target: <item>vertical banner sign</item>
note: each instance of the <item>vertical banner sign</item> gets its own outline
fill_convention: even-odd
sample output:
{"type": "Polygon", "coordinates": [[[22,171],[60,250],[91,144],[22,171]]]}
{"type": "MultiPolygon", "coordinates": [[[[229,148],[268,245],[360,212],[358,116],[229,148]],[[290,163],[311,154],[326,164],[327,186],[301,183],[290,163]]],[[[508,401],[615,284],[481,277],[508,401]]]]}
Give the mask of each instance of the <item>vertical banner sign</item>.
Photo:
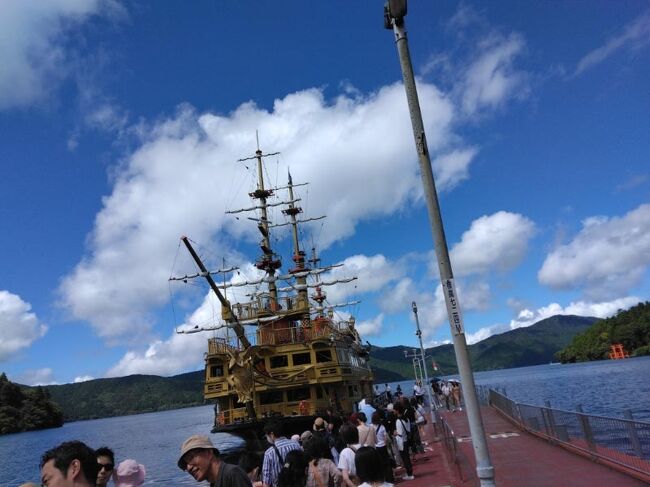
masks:
{"type": "Polygon", "coordinates": [[[464,333],[464,327],[459,302],[458,302],[454,279],[445,279],[442,284],[447,309],[454,336],[464,333]]]}

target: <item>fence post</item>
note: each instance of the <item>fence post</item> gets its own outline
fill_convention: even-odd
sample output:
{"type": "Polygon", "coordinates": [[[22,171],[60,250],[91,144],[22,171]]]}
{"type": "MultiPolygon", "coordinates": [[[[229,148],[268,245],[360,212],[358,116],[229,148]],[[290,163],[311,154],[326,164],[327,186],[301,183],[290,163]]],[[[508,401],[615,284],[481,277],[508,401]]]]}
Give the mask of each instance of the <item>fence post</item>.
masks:
{"type": "Polygon", "coordinates": [[[548,416],[548,420],[550,431],[550,436],[557,437],[555,420],[554,417],[553,410],[551,406],[551,404],[549,400],[545,400],[546,412],[548,416]]]}
{"type": "Polygon", "coordinates": [[[588,416],[584,414],[581,403],[576,406],[578,419],[580,423],[586,440],[590,450],[590,451],[596,452],[596,446],[594,441],[593,432],[590,425],[588,416]]]}
{"type": "MultiPolygon", "coordinates": [[[[643,454],[640,442],[637,433],[636,428],[636,424],[632,422],[626,422],[626,427],[633,449],[635,453],[639,458],[643,458],[643,454]]],[[[632,413],[629,409],[625,409],[624,414],[625,418],[631,421],[635,421],[634,420],[632,413]]]]}

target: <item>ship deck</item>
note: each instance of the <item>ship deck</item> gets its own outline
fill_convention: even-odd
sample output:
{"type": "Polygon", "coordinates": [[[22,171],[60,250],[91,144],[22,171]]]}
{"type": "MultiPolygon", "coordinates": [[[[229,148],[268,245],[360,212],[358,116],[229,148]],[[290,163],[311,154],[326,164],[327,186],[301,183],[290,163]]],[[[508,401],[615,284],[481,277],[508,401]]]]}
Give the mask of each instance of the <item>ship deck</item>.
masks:
{"type": "MultiPolygon", "coordinates": [[[[610,485],[620,487],[649,485],[644,482],[567,450],[519,429],[505,419],[493,408],[483,407],[481,411],[492,463],[495,470],[495,482],[498,487],[549,487],[610,485]]],[[[458,454],[455,463],[447,456],[443,441],[436,441],[433,427],[430,423],[425,426],[426,436],[423,440],[428,443],[424,454],[419,454],[413,464],[415,480],[397,480],[397,484],[404,487],[472,487],[480,485],[476,475],[473,449],[466,414],[462,412],[443,412],[442,416],[458,438],[458,454]]],[[[398,478],[404,474],[402,470],[396,472],[398,478]]]]}

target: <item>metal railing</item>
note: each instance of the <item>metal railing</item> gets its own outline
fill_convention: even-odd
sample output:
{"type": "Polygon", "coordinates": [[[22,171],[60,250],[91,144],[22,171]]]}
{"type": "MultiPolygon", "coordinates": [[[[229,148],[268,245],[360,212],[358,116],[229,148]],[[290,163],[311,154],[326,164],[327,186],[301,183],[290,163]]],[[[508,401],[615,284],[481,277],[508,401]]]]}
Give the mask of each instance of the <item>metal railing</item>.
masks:
{"type": "Polygon", "coordinates": [[[586,414],[581,411],[567,411],[553,408],[549,406],[544,407],[515,402],[497,391],[489,389],[489,403],[524,429],[596,459],[600,459],[636,472],[644,476],[650,476],[650,423],[645,422],[586,414]]]}
{"type": "Polygon", "coordinates": [[[470,478],[477,478],[473,469],[468,470],[469,462],[463,451],[458,444],[460,440],[456,435],[451,427],[444,419],[437,409],[435,412],[435,422],[434,427],[436,435],[439,435],[444,446],[444,450],[446,454],[448,462],[455,465],[459,476],[463,482],[470,478]]]}

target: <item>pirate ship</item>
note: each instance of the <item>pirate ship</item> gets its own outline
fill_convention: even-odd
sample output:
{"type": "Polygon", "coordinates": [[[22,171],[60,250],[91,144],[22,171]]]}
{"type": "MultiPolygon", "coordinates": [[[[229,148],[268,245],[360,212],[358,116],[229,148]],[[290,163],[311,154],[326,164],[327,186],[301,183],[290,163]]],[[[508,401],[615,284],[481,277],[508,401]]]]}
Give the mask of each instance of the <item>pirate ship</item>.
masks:
{"type": "MultiPolygon", "coordinates": [[[[289,173],[287,186],[266,189],[263,168],[264,158],[275,154],[263,154],[259,147],[254,156],[239,161],[255,160],[257,164],[257,187],[249,195],[255,203],[252,207],[227,212],[232,213],[255,213],[247,219],[255,222],[261,236],[260,246],[261,254],[254,264],[262,276],[255,280],[217,283],[213,276],[222,272],[233,272],[235,268],[209,272],[186,236],[181,239],[200,270],[193,276],[173,277],[169,280],[205,279],[221,303],[222,320],[228,330],[234,333],[209,338],[205,358],[204,398],[214,404],[215,415],[213,432],[234,432],[259,429],[266,419],[272,417],[282,418],[289,431],[302,431],[311,425],[315,416],[332,412],[352,412],[355,403],[372,394],[373,377],[369,364],[369,346],[363,345],[352,316],[336,320],[334,309],[351,305],[357,302],[329,304],[325,290],[328,286],[349,282],[357,278],[324,280],[325,275],[339,265],[323,266],[314,248],[309,259],[299,242],[299,225],[325,217],[299,219],[302,213],[293,189],[303,184],[294,184],[289,173]],[[282,258],[273,251],[271,235],[273,228],[289,225],[292,238],[292,252],[290,268],[283,272],[282,258]],[[235,286],[262,286],[262,290],[248,295],[249,301],[231,303],[226,297],[227,290],[235,286]],[[282,207],[284,222],[272,222],[269,218],[269,207],[282,207]],[[275,201],[282,191],[287,191],[286,201],[275,201]]],[[[183,333],[202,331],[199,327],[183,333]]]]}

